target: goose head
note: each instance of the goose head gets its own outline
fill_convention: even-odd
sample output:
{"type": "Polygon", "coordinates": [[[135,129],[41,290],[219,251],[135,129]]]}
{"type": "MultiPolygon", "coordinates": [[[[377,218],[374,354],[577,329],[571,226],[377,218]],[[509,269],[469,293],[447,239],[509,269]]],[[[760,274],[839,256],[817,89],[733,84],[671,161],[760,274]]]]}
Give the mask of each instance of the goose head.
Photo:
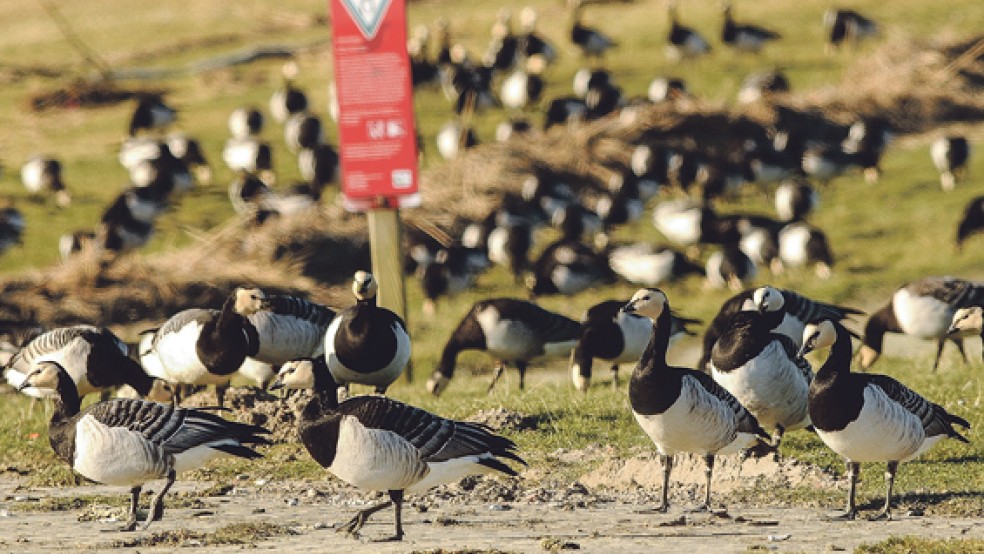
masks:
{"type": "Polygon", "coordinates": [[[282,388],[289,389],[313,389],[315,386],[315,363],[313,359],[299,359],[286,362],[281,368],[270,388],[274,390],[282,388]]]}
{"type": "Polygon", "coordinates": [[[258,312],[269,307],[269,300],[263,291],[257,288],[243,288],[241,287],[236,289],[235,293],[234,311],[241,315],[247,316],[258,312]]]}
{"type": "Polygon", "coordinates": [[[644,288],[637,291],[621,310],[626,313],[636,313],[648,317],[655,321],[668,307],[668,300],[665,294],[661,290],[654,288],[644,288]]]}
{"type": "Polygon", "coordinates": [[[960,336],[972,334],[980,334],[984,329],[984,308],[977,306],[969,306],[971,307],[960,308],[954,313],[951,324],[947,332],[947,336],[960,336]]]}
{"type": "Polygon", "coordinates": [[[378,285],[372,274],[361,270],[356,272],[354,276],[352,289],[355,296],[358,301],[364,301],[374,299],[378,291],[378,285]]]}
{"type": "Polygon", "coordinates": [[[145,397],[148,400],[160,403],[168,404],[172,402],[174,395],[174,391],[171,385],[166,381],[159,379],[154,379],[152,383],[151,388],[145,397]]]}
{"type": "Polygon", "coordinates": [[[449,378],[438,371],[435,371],[426,383],[426,388],[428,392],[435,396],[439,396],[447,387],[450,380],[449,378]]]}
{"type": "Polygon", "coordinates": [[[803,357],[810,352],[819,349],[832,347],[837,338],[837,331],[834,323],[829,320],[823,320],[817,323],[810,323],[805,326],[803,333],[803,342],[798,354],[799,359],[803,357]]]}
{"type": "Polygon", "coordinates": [[[38,363],[33,370],[29,373],[21,384],[17,388],[18,392],[30,387],[41,389],[57,390],[61,372],[65,372],[64,368],[57,362],[45,360],[38,363]]]}
{"type": "Polygon", "coordinates": [[[770,286],[764,286],[754,291],[753,296],[753,303],[756,310],[761,313],[780,311],[784,304],[784,299],[780,291],[770,286]]]}

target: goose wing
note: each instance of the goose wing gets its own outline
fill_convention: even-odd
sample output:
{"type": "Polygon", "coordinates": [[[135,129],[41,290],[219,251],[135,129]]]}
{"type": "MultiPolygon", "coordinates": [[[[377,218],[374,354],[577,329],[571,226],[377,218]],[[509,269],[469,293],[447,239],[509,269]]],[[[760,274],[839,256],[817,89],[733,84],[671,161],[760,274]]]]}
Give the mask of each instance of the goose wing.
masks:
{"type": "Polygon", "coordinates": [[[796,344],[789,336],[778,333],[772,333],[773,340],[778,341],[788,356],[790,360],[796,367],[809,384],[813,381],[813,372],[812,367],[806,359],[798,355],[799,348],[796,344]]]}
{"type": "Polygon", "coordinates": [[[730,408],[734,413],[738,421],[737,431],[747,433],[755,434],[769,441],[770,437],[761,427],[757,420],[732,394],[722,387],[709,375],[705,373],[696,371],[688,371],[687,375],[696,380],[706,392],[717,398],[730,408]]]}
{"type": "Polygon", "coordinates": [[[292,296],[286,295],[271,295],[268,299],[270,305],[269,309],[273,314],[293,316],[308,321],[326,329],[336,315],[335,311],[327,307],[307,300],[292,296]]]}
{"type": "Polygon", "coordinates": [[[914,295],[929,296],[953,306],[961,307],[970,305],[984,301],[984,285],[950,277],[930,277],[907,285],[909,289],[914,295]]]}
{"type": "MultiPolygon", "coordinates": [[[[356,417],[365,427],[391,431],[408,441],[419,451],[421,459],[427,462],[440,462],[463,457],[489,453],[526,464],[515,452],[516,446],[514,442],[491,432],[487,427],[474,423],[446,419],[423,410],[382,396],[367,395],[349,399],[341,404],[338,409],[341,414],[356,417]]],[[[503,464],[501,470],[511,474],[516,473],[503,464]]]]}
{"type": "Polygon", "coordinates": [[[204,411],[175,408],[169,405],[135,399],[115,399],[96,404],[84,412],[107,426],[124,428],[141,435],[147,440],[161,447],[166,454],[178,454],[204,444],[231,454],[255,459],[259,455],[242,444],[269,444],[261,435],[269,432],[262,427],[238,423],[204,411]]]}
{"type": "Polygon", "coordinates": [[[863,314],[863,311],[855,308],[840,306],[817,301],[803,296],[793,291],[781,289],[784,301],[784,309],[790,314],[805,322],[817,322],[823,319],[841,320],[850,316],[863,314]]]}
{"type": "Polygon", "coordinates": [[[920,419],[927,436],[947,435],[963,442],[970,442],[953,428],[953,423],[969,429],[970,424],[962,418],[948,413],[943,407],[928,400],[891,377],[877,374],[852,374],[870,386],[876,386],[880,388],[894,401],[907,411],[920,419]]]}
{"type": "Polygon", "coordinates": [[[39,357],[45,354],[59,350],[74,340],[80,337],[94,338],[102,332],[98,327],[87,325],[70,326],[52,330],[37,336],[15,354],[8,363],[6,367],[26,369],[39,357]]]}
{"type": "Polygon", "coordinates": [[[193,308],[179,312],[166,321],[164,325],[157,331],[154,341],[155,346],[161,337],[177,332],[186,325],[192,322],[198,322],[203,324],[211,320],[219,314],[219,310],[193,308]]]}

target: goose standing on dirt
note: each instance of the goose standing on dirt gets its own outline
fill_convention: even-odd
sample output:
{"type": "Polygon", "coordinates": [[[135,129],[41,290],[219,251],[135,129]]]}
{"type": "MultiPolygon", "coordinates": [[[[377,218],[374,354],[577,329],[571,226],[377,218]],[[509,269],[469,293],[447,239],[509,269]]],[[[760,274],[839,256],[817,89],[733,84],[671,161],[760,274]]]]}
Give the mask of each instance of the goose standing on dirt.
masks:
{"type": "Polygon", "coordinates": [[[31,387],[22,387],[28,375],[43,361],[56,362],[65,369],[76,385],[76,393],[79,397],[128,384],[140,395],[154,401],[167,402],[171,401],[171,393],[165,383],[148,375],[137,362],[128,357],[128,346],[108,329],[86,325],[55,328],[35,337],[16,353],[7,364],[4,375],[8,383],[30,396],[37,398],[43,397],[43,392],[31,387]]]}
{"type": "Polygon", "coordinates": [[[59,160],[41,155],[35,155],[21,167],[21,179],[22,183],[29,193],[36,196],[46,193],[54,194],[56,205],[62,209],[71,204],[71,195],[67,189],[62,178],[62,165],[59,160]]]}
{"type": "Polygon", "coordinates": [[[289,361],[281,369],[272,388],[313,389],[313,397],[302,410],[298,424],[298,435],[313,459],[341,480],[361,489],[389,492],[389,500],[363,510],[336,531],[356,536],[371,515],[393,504],[395,512],[395,534],[387,540],[399,541],[403,539],[402,510],[404,493],[423,491],[435,486],[456,481],[466,476],[497,471],[510,476],[518,475],[502,458],[526,464],[516,453],[516,445],[510,440],[494,434],[483,425],[446,419],[387,397],[368,395],[352,397],[339,404],[337,400],[338,385],[322,359],[289,361]]]}
{"type": "Polygon", "coordinates": [[[970,154],[970,146],[965,136],[945,136],[934,141],[930,147],[930,154],[935,167],[940,173],[943,191],[952,191],[965,170],[970,154]]]}
{"type": "Polygon", "coordinates": [[[697,367],[700,371],[708,368],[712,349],[719,338],[727,329],[733,316],[740,311],[753,310],[757,311],[773,309],[781,309],[783,316],[781,323],[772,330],[783,334],[795,342],[797,349],[801,344],[803,330],[807,323],[814,323],[824,319],[841,320],[864,312],[855,308],[840,306],[814,300],[787,289],[779,289],[769,286],[758,289],[750,289],[737,294],[725,302],[706,330],[703,341],[703,352],[697,367]],[[776,293],[782,296],[782,304],[771,300],[776,293]]]}
{"type": "MultiPolygon", "coordinates": [[[[576,389],[586,392],[590,384],[594,357],[611,363],[612,386],[617,389],[619,364],[639,361],[649,342],[653,324],[648,318],[621,310],[626,302],[617,300],[607,300],[590,307],[581,320],[581,331],[576,345],[571,355],[571,374],[576,389]]],[[[699,323],[699,320],[685,318],[672,314],[670,344],[683,335],[694,335],[686,326],[699,323]]]]}
{"type": "Polygon", "coordinates": [[[269,432],[262,427],[237,423],[203,411],[176,408],[165,404],[134,399],[114,399],[98,403],[81,410],[81,401],[71,376],[56,361],[43,361],[29,374],[21,386],[52,390],[54,395],[54,410],[49,427],[49,441],[57,457],[70,464],[73,470],[88,479],[104,484],[130,487],[131,501],[127,522],[121,530],[133,531],[137,523],[137,505],[143,484],[149,480],[166,478],[165,484],[152,499],[144,527],[163,516],[163,498],[173,484],[178,473],[200,467],[211,459],[224,455],[255,459],[262,456],[247,445],[270,444],[262,435],[269,432]]]}
{"type": "Polygon", "coordinates": [[[334,310],[322,305],[295,296],[274,294],[264,295],[263,308],[245,317],[249,334],[257,336],[256,352],[250,356],[256,360],[278,366],[293,359],[318,356],[324,353],[324,338],[328,328],[336,315],[334,310]]]}
{"type": "Polygon", "coordinates": [[[691,452],[703,456],[706,464],[706,492],[702,509],[710,510],[712,472],[715,455],[736,453],[753,446],[760,440],[767,440],[768,436],[751,413],[743,407],[735,397],[704,373],[684,368],[669,366],[665,358],[671,335],[671,315],[669,303],[664,293],[658,289],[640,289],[623,309],[627,313],[637,313],[651,319],[651,338],[632,375],[629,386],[629,397],[634,417],[656,446],[663,465],[662,503],[656,509],[664,513],[668,508],[668,490],[674,455],[679,452],[691,452]]]}
{"type": "Polygon", "coordinates": [[[263,309],[268,301],[261,290],[253,288],[237,288],[225,301],[221,310],[192,308],[184,310],[174,315],[153,333],[153,338],[142,340],[140,356],[141,363],[148,372],[157,377],[174,384],[215,385],[217,401],[221,407],[224,397],[224,389],[247,357],[256,354],[259,341],[254,329],[247,324],[247,317],[263,309]]]}
{"type": "Polygon", "coordinates": [[[769,42],[777,40],[782,37],[778,32],[754,25],[736,23],[733,17],[731,3],[725,3],[723,7],[724,20],[721,37],[723,42],[741,52],[756,53],[760,52],[764,45],[769,42]]]}
{"type": "Polygon", "coordinates": [[[951,277],[928,277],[905,284],[894,293],[888,305],[871,315],[866,324],[860,350],[860,368],[864,371],[871,367],[882,353],[884,334],[889,333],[900,333],[924,339],[936,339],[938,347],[933,365],[934,370],[938,367],[944,344],[948,340],[952,341],[957,347],[966,362],[966,356],[963,346],[962,334],[947,335],[955,312],[960,308],[984,304],[984,284],[951,277]]]}
{"type": "Polygon", "coordinates": [[[357,301],[356,305],[339,312],[326,331],[324,351],[328,367],[335,382],[345,386],[351,383],[374,386],[377,393],[384,393],[403,371],[410,359],[411,343],[404,320],[390,310],[377,306],[376,299],[378,285],[372,274],[362,270],[355,272],[352,289],[357,301]]]}
{"type": "Polygon", "coordinates": [[[769,286],[754,291],[753,300],[760,310],[738,312],[732,316],[728,328],[718,339],[711,351],[710,372],[714,380],[731,393],[754,415],[763,428],[775,430],[774,445],[777,450],[786,431],[804,428],[810,425],[807,405],[810,383],[814,375],[809,363],[797,356],[798,344],[787,336],[773,331],[784,319],[783,296],[769,286]]]}
{"type": "Polygon", "coordinates": [[[820,367],[810,388],[809,413],[817,434],[826,445],[847,460],[850,483],[846,511],[837,518],[852,520],[856,517],[855,492],[861,462],[887,462],[885,506],[872,519],[891,519],[891,504],[894,481],[899,463],[916,458],[944,438],[951,437],[965,443],[970,442],[953,428],[954,424],[969,429],[969,423],[961,417],[950,414],[941,406],[926,399],[893,378],[884,375],[851,373],[850,368],[852,352],[850,333],[838,323],[826,319],[818,324],[808,325],[804,333],[801,356],[815,349],[831,347],[831,351],[825,363],[820,367]]]}
{"type": "Polygon", "coordinates": [[[482,350],[488,352],[495,360],[494,376],[487,390],[491,391],[501,376],[507,362],[515,364],[519,372],[519,388],[524,389],[526,370],[529,362],[538,359],[568,357],[576,343],[580,330],[580,324],[566,317],[546,310],[530,302],[508,298],[497,298],[476,302],[461,321],[446,343],[438,366],[426,384],[427,390],[435,395],[442,394],[453,375],[458,354],[466,350],[482,350]]]}

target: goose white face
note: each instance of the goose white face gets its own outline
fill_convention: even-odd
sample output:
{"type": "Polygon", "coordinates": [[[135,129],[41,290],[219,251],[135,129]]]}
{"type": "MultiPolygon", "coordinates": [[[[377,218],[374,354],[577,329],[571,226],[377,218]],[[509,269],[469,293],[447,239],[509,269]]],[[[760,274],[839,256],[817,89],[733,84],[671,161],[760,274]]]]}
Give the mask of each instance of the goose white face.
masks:
{"type": "Polygon", "coordinates": [[[34,387],[40,389],[56,389],[59,381],[59,372],[62,371],[57,364],[45,361],[38,363],[34,370],[30,372],[22,384],[20,388],[34,387]]]}
{"type": "Polygon", "coordinates": [[[637,313],[655,320],[659,317],[667,306],[668,300],[664,293],[658,289],[645,288],[637,291],[622,310],[628,313],[637,313]]]}
{"type": "Polygon", "coordinates": [[[276,388],[283,387],[289,389],[312,389],[315,384],[313,368],[315,367],[311,360],[295,360],[287,362],[283,365],[278,373],[274,386],[276,388]]]}
{"type": "Polygon", "coordinates": [[[823,320],[817,324],[811,323],[805,326],[803,334],[803,345],[800,352],[800,357],[817,349],[826,348],[832,346],[836,340],[837,333],[834,324],[828,320],[823,320]]]}
{"type": "Polygon", "coordinates": [[[156,402],[163,403],[169,403],[172,401],[174,392],[170,384],[160,379],[154,379],[150,390],[146,396],[146,399],[156,402]]]}
{"type": "Polygon", "coordinates": [[[426,388],[433,396],[438,396],[446,389],[449,382],[449,378],[437,372],[435,372],[428,380],[426,384],[426,388]]]}
{"type": "Polygon", "coordinates": [[[352,289],[355,296],[358,300],[364,300],[372,298],[376,296],[378,289],[378,285],[372,274],[361,270],[355,273],[352,289]]]}
{"type": "Polygon", "coordinates": [[[267,305],[267,299],[263,291],[257,288],[237,288],[235,292],[235,301],[234,310],[241,315],[250,315],[260,311],[267,305]]]}
{"type": "Polygon", "coordinates": [[[948,335],[956,332],[967,333],[980,333],[984,328],[984,308],[977,306],[970,306],[972,307],[960,308],[955,312],[952,321],[948,335]]]}
{"type": "Polygon", "coordinates": [[[765,286],[754,291],[753,296],[753,302],[756,308],[761,312],[774,312],[780,310],[784,304],[784,299],[781,293],[773,287],[769,286],[765,286]]]}

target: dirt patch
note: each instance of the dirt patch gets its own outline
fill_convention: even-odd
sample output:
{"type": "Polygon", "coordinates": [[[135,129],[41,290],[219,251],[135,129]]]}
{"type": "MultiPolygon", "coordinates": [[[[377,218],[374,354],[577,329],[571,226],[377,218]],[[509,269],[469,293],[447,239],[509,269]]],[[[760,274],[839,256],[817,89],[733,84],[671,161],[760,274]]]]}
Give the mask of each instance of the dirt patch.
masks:
{"type": "Polygon", "coordinates": [[[482,410],[466,419],[468,421],[484,425],[496,431],[501,431],[505,430],[514,431],[534,430],[538,428],[540,419],[536,416],[525,415],[518,412],[506,409],[501,407],[482,410]]]}
{"type": "Polygon", "coordinates": [[[161,89],[123,89],[108,81],[89,82],[80,80],[54,90],[42,92],[32,95],[29,99],[30,108],[36,112],[40,112],[52,109],[81,108],[95,108],[113,105],[130,100],[145,94],[155,95],[166,93],[161,89]]]}

